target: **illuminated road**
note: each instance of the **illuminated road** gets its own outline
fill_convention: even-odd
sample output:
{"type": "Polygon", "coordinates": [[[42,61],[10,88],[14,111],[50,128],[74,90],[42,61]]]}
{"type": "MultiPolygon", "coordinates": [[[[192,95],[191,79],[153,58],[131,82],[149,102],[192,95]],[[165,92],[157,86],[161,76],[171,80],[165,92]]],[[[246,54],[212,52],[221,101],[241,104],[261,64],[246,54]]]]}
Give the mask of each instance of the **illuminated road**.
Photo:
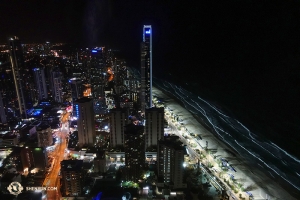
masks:
{"type": "Polygon", "coordinates": [[[67,113],[64,113],[61,119],[61,122],[64,123],[65,123],[69,120],[70,112],[65,112],[67,113]]]}
{"type": "MultiPolygon", "coordinates": [[[[300,160],[294,157],[270,141],[261,138],[252,132],[239,121],[226,114],[218,107],[181,87],[165,81],[155,80],[157,89],[153,87],[153,93],[159,97],[169,100],[165,104],[174,111],[173,113],[179,115],[179,118],[187,129],[193,134],[200,135],[202,139],[197,144],[202,147],[206,146],[206,140],[208,143],[208,148],[215,151],[214,156],[228,160],[230,165],[235,167],[236,171],[229,170],[225,175],[234,176],[234,180],[240,180],[247,192],[251,193],[255,199],[275,199],[281,197],[284,199],[295,199],[277,184],[284,182],[283,185],[288,184],[291,189],[300,191],[300,170],[299,166],[300,160]],[[183,107],[162,93],[161,90],[174,96],[184,104],[183,107]],[[202,119],[204,126],[199,123],[192,114],[202,119]],[[220,140],[228,145],[226,147],[220,140]],[[271,175],[267,177],[266,173],[271,175]],[[281,179],[279,182],[279,176],[281,179]]],[[[193,138],[194,142],[197,139],[193,138]]]]}
{"type": "Polygon", "coordinates": [[[58,138],[59,138],[59,142],[57,145],[57,146],[52,155],[53,155],[54,163],[53,167],[51,171],[46,178],[44,182],[43,186],[50,187],[57,187],[57,191],[47,191],[47,200],[56,200],[60,199],[61,196],[60,191],[60,178],[59,174],[60,168],[60,163],[64,158],[66,146],[66,136],[68,133],[68,128],[64,128],[67,126],[67,123],[65,123],[57,134],[58,138]]]}

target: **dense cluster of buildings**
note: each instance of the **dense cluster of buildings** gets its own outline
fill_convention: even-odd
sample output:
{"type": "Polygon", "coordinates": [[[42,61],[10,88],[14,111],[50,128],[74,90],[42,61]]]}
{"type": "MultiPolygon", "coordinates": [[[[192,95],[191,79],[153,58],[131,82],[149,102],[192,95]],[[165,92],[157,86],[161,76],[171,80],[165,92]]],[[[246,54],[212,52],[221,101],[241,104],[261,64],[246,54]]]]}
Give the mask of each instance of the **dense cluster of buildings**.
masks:
{"type": "MultiPolygon", "coordinates": [[[[186,154],[186,149],[176,136],[165,135],[166,121],[164,117],[164,108],[154,106],[152,102],[152,27],[146,24],[143,28],[143,40],[141,44],[141,68],[139,73],[134,69],[127,67],[124,60],[117,58],[113,50],[102,47],[79,49],[71,49],[63,44],[55,44],[23,45],[17,37],[10,38],[7,46],[1,46],[0,85],[0,155],[0,165],[2,172],[1,184],[14,180],[17,174],[25,175],[32,174],[32,170],[42,171],[44,175],[51,166],[52,159],[48,157],[47,150],[55,144],[55,134],[63,124],[61,114],[71,113],[67,120],[69,124],[68,147],[68,157],[61,162],[61,195],[67,197],[88,195],[92,189],[87,189],[86,181],[92,173],[103,179],[112,177],[121,181],[139,183],[143,182],[146,171],[151,171],[155,178],[150,187],[159,193],[164,189],[176,191],[187,187],[183,177],[184,169],[183,165],[186,154]],[[110,176],[112,167],[116,170],[114,175],[110,176]]],[[[7,192],[5,187],[1,187],[2,192],[7,192]]]]}

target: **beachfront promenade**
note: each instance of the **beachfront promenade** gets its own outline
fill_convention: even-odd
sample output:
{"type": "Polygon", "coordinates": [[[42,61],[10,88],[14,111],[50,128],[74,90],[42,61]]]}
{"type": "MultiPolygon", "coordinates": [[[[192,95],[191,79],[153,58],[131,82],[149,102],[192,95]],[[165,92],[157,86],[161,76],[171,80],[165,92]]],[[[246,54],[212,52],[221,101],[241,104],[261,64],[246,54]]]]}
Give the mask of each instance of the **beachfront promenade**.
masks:
{"type": "MultiPolygon", "coordinates": [[[[154,87],[153,90],[153,95],[163,99],[164,103],[166,119],[177,129],[172,133],[179,134],[184,143],[189,146],[190,157],[200,160],[204,170],[208,171],[211,175],[216,177],[215,180],[220,181],[219,184],[224,184],[228,195],[233,199],[253,199],[257,200],[264,199],[274,200],[272,199],[294,200],[294,198],[277,184],[274,180],[272,180],[259,170],[256,168],[252,167],[251,163],[247,163],[241,156],[214,136],[209,130],[209,126],[202,124],[176,100],[154,87]]],[[[214,185],[218,186],[217,181],[214,185]]]]}

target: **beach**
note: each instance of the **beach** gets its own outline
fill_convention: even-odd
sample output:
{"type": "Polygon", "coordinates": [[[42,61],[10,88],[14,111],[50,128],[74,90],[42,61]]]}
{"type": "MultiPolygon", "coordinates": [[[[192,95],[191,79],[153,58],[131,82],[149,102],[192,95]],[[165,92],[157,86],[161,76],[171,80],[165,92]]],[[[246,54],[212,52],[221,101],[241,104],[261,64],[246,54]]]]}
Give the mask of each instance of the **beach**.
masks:
{"type": "Polygon", "coordinates": [[[175,114],[178,114],[183,121],[184,126],[190,131],[201,136],[200,144],[204,147],[208,142],[208,149],[213,149],[215,158],[224,158],[233,166],[236,172],[229,172],[235,177],[233,178],[243,184],[244,191],[251,193],[255,199],[269,199],[296,200],[297,198],[292,196],[290,193],[294,191],[287,191],[289,188],[288,184],[284,183],[280,178],[278,178],[267,171],[257,163],[253,163],[252,159],[248,159],[244,153],[229,145],[222,141],[219,136],[215,133],[213,128],[203,119],[195,113],[192,113],[186,108],[184,103],[171,93],[171,91],[161,90],[157,87],[153,87],[153,95],[163,99],[164,101],[164,106],[172,109],[175,114]]]}

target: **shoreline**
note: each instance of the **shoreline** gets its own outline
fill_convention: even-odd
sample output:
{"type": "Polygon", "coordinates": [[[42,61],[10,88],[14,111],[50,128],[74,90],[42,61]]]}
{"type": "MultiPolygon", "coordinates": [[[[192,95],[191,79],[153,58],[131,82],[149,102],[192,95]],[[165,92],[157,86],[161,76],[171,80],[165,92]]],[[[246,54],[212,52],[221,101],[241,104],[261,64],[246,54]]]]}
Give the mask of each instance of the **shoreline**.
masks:
{"type": "MultiPolygon", "coordinates": [[[[272,178],[267,169],[260,169],[255,163],[251,163],[247,160],[238,152],[220,139],[218,137],[210,127],[197,115],[192,113],[185,109],[185,105],[178,99],[174,95],[169,92],[158,89],[158,87],[153,87],[157,90],[179,105],[189,113],[200,126],[205,129],[207,133],[210,133],[210,138],[206,138],[206,140],[210,140],[210,144],[214,142],[217,149],[218,149],[217,154],[222,154],[223,157],[231,158],[231,163],[234,163],[234,165],[239,165],[236,168],[239,173],[239,178],[246,179],[248,184],[246,186],[251,192],[254,190],[256,194],[256,196],[260,195],[260,197],[272,194],[273,198],[270,199],[277,199],[290,200],[294,199],[294,195],[296,194],[295,189],[291,189],[285,181],[278,177],[272,178]],[[252,190],[248,188],[256,188],[252,190]],[[282,198],[277,198],[280,196],[282,198]],[[282,194],[284,197],[283,199],[282,194]]],[[[168,104],[167,100],[164,104],[168,104]]],[[[298,196],[295,198],[299,198],[298,196]]]]}

